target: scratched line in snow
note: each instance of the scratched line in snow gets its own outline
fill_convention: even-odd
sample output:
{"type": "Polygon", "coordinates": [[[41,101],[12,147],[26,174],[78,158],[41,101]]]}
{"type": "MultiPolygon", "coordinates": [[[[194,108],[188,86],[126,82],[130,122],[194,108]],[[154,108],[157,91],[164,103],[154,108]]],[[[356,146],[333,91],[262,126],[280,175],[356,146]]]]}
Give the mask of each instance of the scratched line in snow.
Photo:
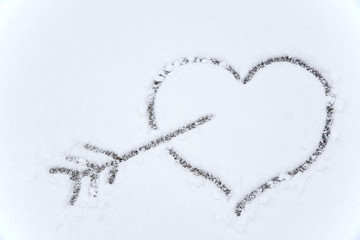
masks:
{"type": "Polygon", "coordinates": [[[172,148],[173,149],[168,149],[169,154],[173,157],[175,161],[179,163],[182,167],[186,169],[192,173],[196,176],[200,176],[214,183],[226,196],[230,196],[231,190],[217,177],[216,177],[211,173],[201,169],[193,166],[185,160],[172,148]]]}

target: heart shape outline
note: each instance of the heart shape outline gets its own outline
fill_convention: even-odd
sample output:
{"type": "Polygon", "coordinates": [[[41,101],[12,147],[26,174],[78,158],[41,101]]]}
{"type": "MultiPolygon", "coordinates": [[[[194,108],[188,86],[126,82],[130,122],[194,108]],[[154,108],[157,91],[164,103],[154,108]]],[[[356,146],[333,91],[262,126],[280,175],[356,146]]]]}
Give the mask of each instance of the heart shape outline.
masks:
{"type": "MultiPolygon", "coordinates": [[[[318,70],[312,67],[300,58],[286,56],[272,57],[255,65],[245,76],[242,80],[239,73],[229,64],[216,58],[199,57],[184,57],[167,64],[153,81],[152,91],[149,97],[147,110],[148,116],[148,123],[151,129],[156,130],[158,129],[155,113],[155,105],[157,93],[162,84],[169,74],[184,65],[202,63],[215,65],[220,67],[232,74],[235,79],[242,82],[245,86],[252,79],[260,69],[275,63],[288,63],[299,66],[312,74],[320,82],[324,89],[327,100],[326,107],[326,115],[325,124],[321,136],[321,138],[316,148],[307,159],[293,169],[289,170],[283,175],[279,174],[265,182],[246,195],[236,204],[235,213],[237,216],[241,216],[246,206],[250,203],[258,196],[265,191],[270,189],[282,182],[286,181],[300,173],[305,172],[318,158],[323,152],[328,142],[330,136],[334,113],[335,95],[332,91],[332,87],[329,83],[318,70]]],[[[195,175],[201,176],[214,182],[227,196],[230,191],[226,192],[221,186],[225,186],[220,179],[214,177],[209,173],[201,169],[195,168],[195,172],[191,170],[195,175]]],[[[168,153],[185,168],[190,169],[186,166],[190,165],[176,153],[174,149],[170,149],[168,153]]]]}

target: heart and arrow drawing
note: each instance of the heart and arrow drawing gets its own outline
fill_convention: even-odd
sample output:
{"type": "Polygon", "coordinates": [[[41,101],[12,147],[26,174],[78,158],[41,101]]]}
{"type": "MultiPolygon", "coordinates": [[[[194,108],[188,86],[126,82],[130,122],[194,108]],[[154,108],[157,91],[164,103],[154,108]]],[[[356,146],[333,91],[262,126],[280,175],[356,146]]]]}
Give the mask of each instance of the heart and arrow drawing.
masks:
{"type": "MultiPolygon", "coordinates": [[[[271,58],[260,62],[251,69],[244,78],[241,78],[239,73],[229,64],[216,58],[198,57],[187,57],[179,59],[165,66],[153,82],[151,95],[150,95],[147,108],[148,118],[148,123],[151,129],[156,130],[158,129],[155,112],[155,105],[157,93],[162,84],[166,79],[168,75],[185,65],[192,64],[211,64],[217,66],[230,73],[236,81],[240,81],[244,84],[248,83],[258,71],[272,64],[281,63],[287,63],[295,65],[309,72],[323,87],[327,101],[325,106],[326,116],[325,122],[320,139],[314,151],[296,167],[287,171],[283,174],[274,176],[241,198],[236,205],[234,211],[237,216],[241,216],[247,204],[253,201],[257,196],[279,184],[290,179],[296,175],[305,171],[314,163],[323,152],[329,140],[334,112],[335,96],[329,83],[319,71],[312,67],[304,61],[298,58],[285,56],[271,58]]],[[[100,174],[106,170],[108,177],[108,182],[113,185],[119,167],[121,167],[121,163],[129,160],[133,157],[171,141],[180,135],[187,134],[193,130],[207,123],[215,118],[215,114],[211,113],[198,118],[193,121],[163,135],[161,135],[149,142],[134,148],[122,154],[118,154],[110,150],[104,149],[89,143],[83,144],[83,147],[87,150],[108,156],[111,160],[100,165],[91,162],[84,158],[68,155],[65,160],[76,163],[85,170],[77,170],[59,166],[50,168],[49,173],[54,174],[59,173],[69,175],[73,183],[72,195],[69,202],[72,206],[75,204],[81,190],[83,177],[90,177],[90,192],[93,197],[97,197],[97,192],[100,174]]],[[[171,155],[173,159],[185,169],[195,175],[206,179],[214,184],[227,196],[230,197],[231,189],[219,178],[215,174],[194,166],[179,155],[173,147],[164,149],[171,155]]]]}

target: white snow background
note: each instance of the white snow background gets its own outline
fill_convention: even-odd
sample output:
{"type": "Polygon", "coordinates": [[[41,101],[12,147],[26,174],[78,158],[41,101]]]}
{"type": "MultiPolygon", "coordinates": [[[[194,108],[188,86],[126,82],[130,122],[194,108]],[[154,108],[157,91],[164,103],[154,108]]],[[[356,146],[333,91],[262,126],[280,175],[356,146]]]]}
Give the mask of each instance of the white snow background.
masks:
{"type": "Polygon", "coordinates": [[[2,0],[0,6],[0,240],[85,239],[142,239],[246,239],[355,240],[360,232],[360,142],[360,7],[357,1],[310,1],[263,0],[255,1],[156,0],[118,1],[68,1],[38,0],[30,1],[2,0]],[[337,100],[330,142],[317,162],[307,171],[261,195],[247,207],[241,217],[235,217],[234,207],[241,198],[266,180],[303,162],[316,147],[325,121],[325,95],[318,80],[301,68],[286,63],[269,66],[259,71],[247,85],[237,82],[228,72],[210,65],[188,65],[171,74],[160,88],[156,104],[156,112],[160,131],[151,131],[148,125],[146,108],[153,78],[164,65],[181,57],[198,55],[219,58],[234,66],[242,77],[257,63],[270,57],[288,55],[301,58],[321,72],[334,88],[337,100]],[[93,161],[104,162],[109,158],[82,149],[81,145],[88,142],[121,154],[208,113],[216,114],[214,120],[167,143],[120,164],[116,182],[110,186],[106,181],[106,175],[102,174],[97,199],[88,195],[88,182],[84,183],[79,199],[73,207],[68,204],[72,183],[67,175],[49,175],[49,167],[66,165],[64,158],[69,154],[83,156],[93,161]],[[186,171],[165,152],[165,147],[174,147],[187,161],[220,177],[233,191],[230,200],[213,184],[186,171]]]}

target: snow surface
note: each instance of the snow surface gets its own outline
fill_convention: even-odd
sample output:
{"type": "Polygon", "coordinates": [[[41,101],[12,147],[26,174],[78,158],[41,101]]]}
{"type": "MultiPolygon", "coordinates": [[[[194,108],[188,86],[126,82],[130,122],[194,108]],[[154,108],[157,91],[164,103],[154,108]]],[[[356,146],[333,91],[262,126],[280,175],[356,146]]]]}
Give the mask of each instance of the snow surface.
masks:
{"type": "Polygon", "coordinates": [[[266,239],[344,240],[359,239],[360,229],[360,155],[359,150],[360,124],[360,7],[357,1],[288,1],[284,0],[236,1],[167,1],[163,0],[147,1],[51,1],[47,0],[23,1],[0,1],[0,154],[0,240],[77,239],[266,239]],[[333,130],[326,150],[308,171],[264,193],[248,206],[240,218],[234,214],[235,204],[246,194],[271,177],[293,168],[304,161],[312,152],[319,140],[325,119],[325,96],[322,87],[316,79],[303,69],[287,64],[272,65],[260,70],[246,86],[237,81],[227,72],[210,65],[189,65],[171,74],[160,88],[156,102],[156,109],[159,131],[150,130],[146,109],[153,78],[164,65],[180,57],[197,55],[220,58],[235,67],[242,77],[259,61],[275,56],[289,55],[301,58],[319,70],[333,86],[337,96],[333,130]],[[166,144],[121,163],[115,183],[109,186],[105,175],[101,175],[98,197],[93,199],[88,193],[89,182],[85,182],[75,206],[68,205],[72,184],[67,175],[49,175],[49,167],[75,164],[64,161],[67,155],[77,155],[98,163],[109,161],[107,157],[84,150],[81,145],[89,142],[121,154],[208,113],[217,115],[214,120],[166,144]],[[234,190],[229,199],[215,185],[186,171],[167,154],[166,147],[173,147],[189,162],[216,175],[234,190]]]}

